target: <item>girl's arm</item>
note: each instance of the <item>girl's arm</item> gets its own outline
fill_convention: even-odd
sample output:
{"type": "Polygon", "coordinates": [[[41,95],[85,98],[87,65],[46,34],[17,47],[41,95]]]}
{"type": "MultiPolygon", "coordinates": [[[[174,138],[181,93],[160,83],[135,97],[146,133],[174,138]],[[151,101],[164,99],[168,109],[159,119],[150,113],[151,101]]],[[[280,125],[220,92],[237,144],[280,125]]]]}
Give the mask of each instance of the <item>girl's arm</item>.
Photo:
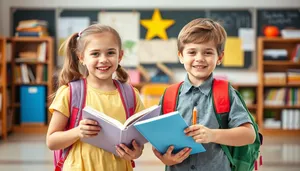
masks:
{"type": "Polygon", "coordinates": [[[241,146],[254,143],[256,136],[253,126],[249,123],[245,123],[238,127],[229,129],[214,129],[212,130],[214,135],[214,140],[213,142],[230,146],[241,146]]]}
{"type": "Polygon", "coordinates": [[[78,133],[79,131],[79,127],[76,127],[72,129],[65,131],[64,131],[66,127],[68,122],[68,118],[64,115],[61,113],[57,111],[54,111],[48,128],[47,137],[47,145],[50,150],[56,150],[65,148],[71,145],[75,142],[80,138],[78,133]]]}

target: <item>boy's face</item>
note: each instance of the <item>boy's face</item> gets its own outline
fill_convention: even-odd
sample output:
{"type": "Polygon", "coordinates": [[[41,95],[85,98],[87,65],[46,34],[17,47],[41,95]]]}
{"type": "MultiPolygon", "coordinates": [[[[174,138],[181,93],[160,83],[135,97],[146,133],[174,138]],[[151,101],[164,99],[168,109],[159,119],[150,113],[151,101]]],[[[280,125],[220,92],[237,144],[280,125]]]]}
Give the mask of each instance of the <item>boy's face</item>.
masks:
{"type": "Polygon", "coordinates": [[[185,69],[188,73],[189,79],[194,86],[198,86],[202,84],[211,74],[214,70],[217,64],[221,63],[223,56],[223,52],[219,57],[218,55],[215,43],[213,41],[202,43],[198,44],[190,43],[185,45],[181,55],[180,51],[178,54],[181,63],[184,64],[185,69]]]}

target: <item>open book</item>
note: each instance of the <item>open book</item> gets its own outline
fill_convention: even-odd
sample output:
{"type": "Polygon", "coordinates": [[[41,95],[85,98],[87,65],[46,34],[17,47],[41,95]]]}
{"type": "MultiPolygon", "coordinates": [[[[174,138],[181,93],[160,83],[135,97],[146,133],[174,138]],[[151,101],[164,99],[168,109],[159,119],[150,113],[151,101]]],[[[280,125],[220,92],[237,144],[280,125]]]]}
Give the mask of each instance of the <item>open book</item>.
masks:
{"type": "Polygon", "coordinates": [[[166,152],[170,145],[173,145],[174,147],[173,153],[176,153],[186,147],[192,148],[191,154],[199,153],[206,151],[202,144],[195,142],[193,138],[185,135],[184,131],[188,126],[178,111],[170,113],[138,122],[134,124],[136,128],[162,155],[166,152]]]}
{"type": "Polygon", "coordinates": [[[97,136],[88,138],[82,138],[81,141],[85,142],[103,149],[117,155],[115,146],[122,143],[126,145],[130,148],[132,144],[132,140],[136,140],[139,145],[142,145],[148,142],[136,129],[133,124],[139,121],[155,117],[160,115],[161,106],[156,105],[141,111],[135,114],[128,118],[124,124],[121,123],[117,120],[110,117],[103,113],[96,110],[91,107],[87,106],[83,109],[83,113],[82,115],[83,119],[89,119],[97,121],[101,128],[101,129],[97,136]]]}

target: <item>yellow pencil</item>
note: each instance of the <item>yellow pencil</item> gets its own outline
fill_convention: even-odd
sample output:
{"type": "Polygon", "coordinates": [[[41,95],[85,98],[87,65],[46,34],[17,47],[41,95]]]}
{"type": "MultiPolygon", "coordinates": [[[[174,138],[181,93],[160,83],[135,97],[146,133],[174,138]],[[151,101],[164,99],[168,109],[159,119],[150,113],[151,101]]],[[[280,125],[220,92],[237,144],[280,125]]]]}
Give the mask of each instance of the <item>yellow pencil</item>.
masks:
{"type": "Polygon", "coordinates": [[[194,107],[193,112],[193,125],[197,124],[197,111],[196,107],[194,107]]]}

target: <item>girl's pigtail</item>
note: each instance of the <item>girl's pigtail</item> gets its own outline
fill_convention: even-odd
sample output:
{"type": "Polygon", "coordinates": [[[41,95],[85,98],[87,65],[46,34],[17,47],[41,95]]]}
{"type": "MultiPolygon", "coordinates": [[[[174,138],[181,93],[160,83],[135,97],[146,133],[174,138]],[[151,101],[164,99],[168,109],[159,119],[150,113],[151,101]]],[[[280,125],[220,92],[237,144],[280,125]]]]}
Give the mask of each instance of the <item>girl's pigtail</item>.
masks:
{"type": "Polygon", "coordinates": [[[66,55],[65,58],[62,70],[61,70],[58,83],[59,83],[59,87],[63,85],[67,85],[71,81],[80,79],[82,76],[82,75],[79,68],[80,63],[79,61],[77,47],[77,41],[79,41],[78,33],[73,33],[75,34],[71,35],[61,47],[60,49],[64,48],[64,51],[66,55]]]}
{"type": "Polygon", "coordinates": [[[116,71],[117,79],[122,83],[126,83],[127,82],[129,77],[128,73],[124,70],[124,67],[123,69],[119,63],[117,70],[116,71]]]}

